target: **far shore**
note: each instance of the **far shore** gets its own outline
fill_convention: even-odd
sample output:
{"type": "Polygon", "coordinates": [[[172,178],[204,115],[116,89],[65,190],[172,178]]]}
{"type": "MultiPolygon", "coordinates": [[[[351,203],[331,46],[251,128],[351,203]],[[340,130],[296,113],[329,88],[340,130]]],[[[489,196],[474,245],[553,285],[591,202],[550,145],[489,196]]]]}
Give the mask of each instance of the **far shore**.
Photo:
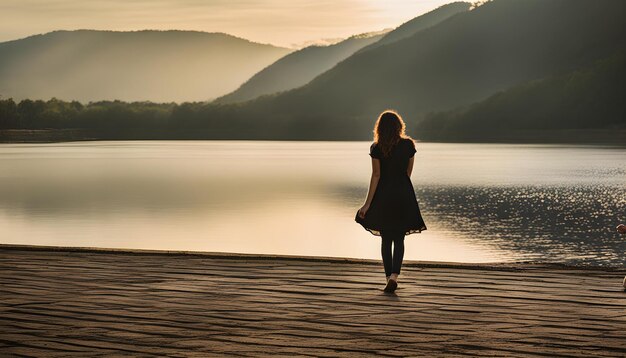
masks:
{"type": "MultiPolygon", "coordinates": [[[[440,143],[490,143],[513,144],[556,144],[607,145],[626,146],[626,129],[611,130],[607,129],[592,129],[588,130],[563,130],[541,131],[522,131],[492,134],[486,133],[466,133],[448,134],[444,136],[432,133],[423,133],[414,137],[417,141],[440,143]]],[[[88,141],[115,141],[138,140],[249,140],[302,141],[350,141],[369,140],[371,139],[339,138],[318,136],[310,139],[305,135],[296,135],[286,138],[272,138],[243,136],[239,137],[226,137],[218,135],[211,137],[187,137],[173,136],[166,133],[147,133],[142,135],[117,137],[113,136],[104,137],[90,131],[78,128],[68,129],[0,129],[0,143],[54,143],[88,141]]]]}

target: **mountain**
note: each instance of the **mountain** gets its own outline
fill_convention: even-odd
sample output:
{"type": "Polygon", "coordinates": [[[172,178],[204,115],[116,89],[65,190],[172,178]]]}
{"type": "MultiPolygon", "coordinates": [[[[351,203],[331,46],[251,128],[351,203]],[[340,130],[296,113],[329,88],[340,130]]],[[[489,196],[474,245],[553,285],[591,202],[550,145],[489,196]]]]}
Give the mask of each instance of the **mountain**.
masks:
{"type": "Polygon", "coordinates": [[[0,127],[9,130],[53,130],[70,128],[83,131],[82,138],[119,139],[213,139],[370,140],[376,116],[385,108],[398,109],[407,122],[409,134],[419,139],[497,141],[523,134],[531,141],[548,132],[576,131],[576,136],[565,135],[559,138],[569,141],[589,141],[595,134],[602,142],[626,137],[626,115],[624,61],[626,28],[623,24],[626,2],[609,0],[494,0],[464,12],[459,13],[403,39],[370,49],[362,49],[302,87],[233,104],[209,103],[156,104],[140,102],[130,103],[104,101],[83,106],[79,102],[49,101],[22,101],[18,103],[10,99],[0,99],[0,127]]]}
{"type": "Polygon", "coordinates": [[[89,101],[115,99],[130,101],[206,101],[232,91],[258,71],[290,52],[291,50],[253,42],[225,34],[188,31],[141,31],[127,32],[79,30],[75,31],[57,31],[13,41],[0,43],[0,93],[3,97],[44,99],[52,97],[68,100],[89,101]]]}
{"type": "Polygon", "coordinates": [[[435,25],[448,18],[459,13],[468,11],[472,5],[468,2],[453,2],[439,7],[434,10],[410,20],[385,35],[382,39],[363,49],[363,51],[370,50],[377,47],[395,42],[402,39],[413,36],[413,35],[422,30],[435,25]]]}
{"type": "Polygon", "coordinates": [[[232,120],[238,123],[264,121],[266,126],[279,122],[288,133],[307,131],[307,135],[322,138],[326,135],[345,138],[370,138],[371,128],[378,113],[387,108],[396,108],[410,122],[419,121],[426,113],[448,110],[482,100],[497,92],[518,84],[568,72],[610,56],[625,46],[623,39],[626,34],[626,28],[623,24],[626,2],[609,0],[494,0],[464,13],[459,13],[404,39],[369,50],[356,53],[302,87],[272,96],[264,97],[231,107],[216,106],[204,108],[205,118],[232,120]]]}
{"type": "Polygon", "coordinates": [[[384,34],[366,34],[354,36],[335,44],[326,46],[310,46],[285,56],[256,74],[235,91],[231,93],[216,99],[216,103],[229,103],[245,101],[262,95],[275,93],[295,88],[304,85],[320,74],[331,68],[360,49],[377,41],[382,38],[384,34]]]}
{"type": "Polygon", "coordinates": [[[608,58],[597,61],[591,65],[564,74],[552,76],[519,84],[477,103],[450,111],[430,114],[419,124],[418,131],[430,140],[473,140],[487,138],[506,138],[509,133],[519,131],[530,131],[536,135],[536,131],[569,130],[583,130],[601,128],[620,130],[626,129],[626,107],[623,102],[626,91],[626,52],[622,52],[608,58]]]}
{"type": "Polygon", "coordinates": [[[330,69],[356,52],[365,49],[370,49],[390,43],[410,36],[422,30],[438,23],[457,13],[469,10],[471,4],[464,2],[454,2],[440,7],[426,14],[417,17],[407,22],[390,32],[356,35],[336,44],[327,46],[310,46],[290,54],[272,64],[255,75],[234,92],[217,99],[215,103],[229,103],[246,101],[267,94],[271,94],[288,90],[305,85],[317,76],[330,69]]]}

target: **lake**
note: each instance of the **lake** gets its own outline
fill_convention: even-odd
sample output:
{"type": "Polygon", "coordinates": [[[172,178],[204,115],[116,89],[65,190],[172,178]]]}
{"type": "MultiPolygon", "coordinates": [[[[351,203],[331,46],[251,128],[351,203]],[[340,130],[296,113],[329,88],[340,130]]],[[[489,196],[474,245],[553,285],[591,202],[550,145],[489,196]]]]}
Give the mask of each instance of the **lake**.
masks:
{"type": "MultiPolygon", "coordinates": [[[[46,144],[0,144],[0,243],[299,255],[366,258],[380,259],[380,237],[373,236],[353,220],[366,197],[371,171],[368,142],[278,141],[90,141],[46,144]]],[[[626,265],[626,237],[617,234],[614,226],[626,221],[626,148],[601,146],[418,143],[414,169],[411,177],[428,231],[406,237],[405,259],[464,263],[528,261],[597,265],[626,265]]]]}

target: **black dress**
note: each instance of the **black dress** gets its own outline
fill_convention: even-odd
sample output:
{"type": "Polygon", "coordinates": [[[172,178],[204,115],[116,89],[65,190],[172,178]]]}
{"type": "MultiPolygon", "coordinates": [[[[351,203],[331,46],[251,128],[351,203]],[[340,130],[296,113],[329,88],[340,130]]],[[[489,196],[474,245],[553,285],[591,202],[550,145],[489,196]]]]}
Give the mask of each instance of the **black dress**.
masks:
{"type": "Polygon", "coordinates": [[[419,233],[427,228],[422,218],[411,180],[407,173],[408,161],[416,152],[414,142],[408,138],[402,138],[392,149],[388,158],[383,157],[383,153],[375,142],[371,145],[369,155],[380,160],[380,178],[369,208],[364,218],[359,217],[358,210],[354,220],[374,235],[379,236],[384,229],[404,230],[405,234],[419,233]]]}

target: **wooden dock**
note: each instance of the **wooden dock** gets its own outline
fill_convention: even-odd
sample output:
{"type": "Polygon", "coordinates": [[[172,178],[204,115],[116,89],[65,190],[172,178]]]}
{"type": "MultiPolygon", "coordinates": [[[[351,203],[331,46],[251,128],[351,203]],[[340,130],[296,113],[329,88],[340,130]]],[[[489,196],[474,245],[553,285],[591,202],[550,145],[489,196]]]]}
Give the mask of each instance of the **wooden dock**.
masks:
{"type": "Polygon", "coordinates": [[[527,264],[507,265],[472,265],[405,262],[400,277],[398,290],[392,294],[383,292],[385,277],[379,261],[265,255],[164,253],[149,251],[102,250],[0,245],[0,356],[66,357],[127,356],[215,357],[220,356],[317,356],[322,357],[385,356],[460,357],[465,356],[626,357],[626,294],[621,287],[626,268],[599,269],[527,264]]]}

